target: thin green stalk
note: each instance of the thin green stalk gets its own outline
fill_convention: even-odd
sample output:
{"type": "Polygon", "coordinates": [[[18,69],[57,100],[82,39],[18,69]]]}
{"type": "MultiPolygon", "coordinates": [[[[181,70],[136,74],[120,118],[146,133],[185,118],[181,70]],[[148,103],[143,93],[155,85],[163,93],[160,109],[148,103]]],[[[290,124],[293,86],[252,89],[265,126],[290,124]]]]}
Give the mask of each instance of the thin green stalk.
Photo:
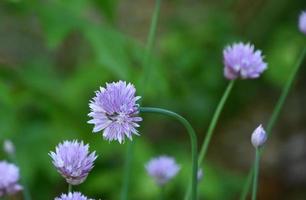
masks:
{"type": "Polygon", "coordinates": [[[258,148],[256,148],[255,151],[254,169],[253,183],[252,196],[252,200],[256,200],[257,192],[258,183],[259,175],[259,167],[260,157],[260,153],[258,148]]]}
{"type": "MultiPolygon", "coordinates": [[[[208,147],[212,137],[214,130],[216,126],[221,113],[226,102],[230,94],[235,82],[235,80],[231,80],[228,84],[224,92],[216,109],[212,119],[209,125],[209,127],[204,140],[202,144],[201,149],[199,154],[198,163],[198,167],[200,167],[204,159],[207,152],[208,147]]],[[[189,186],[185,195],[185,200],[188,200],[190,196],[191,189],[189,186]]]]}
{"type": "Polygon", "coordinates": [[[164,200],[165,190],[164,186],[161,186],[160,189],[160,193],[159,200],[164,200]]]}
{"type": "MultiPolygon", "coordinates": [[[[20,181],[23,187],[22,194],[23,194],[23,198],[26,200],[31,200],[31,196],[28,188],[26,184],[25,183],[23,178],[22,177],[20,181]]],[[[15,154],[8,154],[9,160],[12,162],[17,164],[18,165],[17,159],[15,154]]]]}
{"type": "MultiPolygon", "coordinates": [[[[143,63],[144,67],[144,72],[142,90],[141,94],[145,96],[146,85],[147,87],[148,78],[150,74],[150,68],[151,66],[149,60],[150,62],[150,55],[154,46],[154,42],[156,37],[156,32],[158,21],[159,16],[160,14],[161,0],[156,0],[155,7],[154,9],[152,18],[148,37],[146,47],[143,63]]],[[[123,184],[121,192],[121,200],[128,200],[128,194],[130,181],[130,177],[132,166],[131,168],[133,156],[133,147],[134,143],[129,141],[128,145],[126,155],[124,170],[124,177],[123,184]]]]}
{"type": "Polygon", "coordinates": [[[216,126],[221,113],[226,102],[232,89],[235,82],[235,80],[231,80],[228,84],[228,85],[225,91],[224,92],[222,97],[216,109],[212,119],[210,123],[209,127],[202,145],[201,148],[199,155],[198,164],[200,166],[204,159],[207,152],[208,147],[210,143],[214,130],[216,126]]]}
{"type": "Polygon", "coordinates": [[[125,164],[124,169],[124,174],[123,185],[121,193],[121,200],[127,200],[128,198],[128,192],[131,174],[131,170],[133,155],[133,147],[134,142],[128,142],[128,146],[127,148],[125,164]]]}
{"type": "Polygon", "coordinates": [[[143,84],[142,91],[143,89],[142,94],[145,95],[145,93],[151,70],[151,55],[154,45],[156,37],[157,27],[159,17],[160,13],[161,4],[161,0],[156,0],[154,11],[152,16],[150,28],[146,46],[144,58],[143,62],[144,68],[143,84]]]}
{"type": "Polygon", "coordinates": [[[68,183],[68,193],[71,193],[72,191],[72,185],[68,183]]]}
{"type": "Polygon", "coordinates": [[[139,112],[146,113],[155,113],[169,116],[174,118],[180,122],[186,129],[189,135],[191,143],[192,163],[192,174],[191,181],[192,179],[191,186],[191,198],[192,200],[196,200],[197,194],[197,182],[198,184],[197,177],[197,171],[198,167],[197,160],[198,157],[197,152],[197,139],[196,134],[193,128],[187,120],[180,115],[174,112],[167,110],[159,108],[145,107],[141,107],[139,112]]]}
{"type": "MultiPolygon", "coordinates": [[[[302,51],[302,52],[298,59],[296,64],[285,85],[273,111],[268,123],[267,127],[266,132],[268,136],[269,137],[282,109],[282,108],[289,93],[296,76],[297,73],[303,61],[306,54],[306,46],[302,51]]],[[[240,198],[240,200],[246,200],[249,190],[250,190],[251,180],[252,179],[248,178],[247,179],[244,185],[240,198]]],[[[249,172],[248,173],[248,177],[252,176],[254,172],[254,167],[251,167],[249,172]]],[[[264,149],[260,149],[260,154],[262,154],[264,149]]]]}

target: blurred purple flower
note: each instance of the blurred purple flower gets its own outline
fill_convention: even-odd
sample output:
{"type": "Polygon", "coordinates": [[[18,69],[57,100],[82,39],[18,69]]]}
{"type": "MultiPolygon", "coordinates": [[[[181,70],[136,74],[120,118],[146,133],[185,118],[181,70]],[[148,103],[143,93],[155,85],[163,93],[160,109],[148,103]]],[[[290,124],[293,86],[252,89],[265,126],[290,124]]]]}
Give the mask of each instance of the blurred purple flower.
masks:
{"type": "Polygon", "coordinates": [[[161,157],[154,158],[149,161],[145,166],[146,169],[148,174],[154,179],[157,184],[161,186],[165,184],[177,174],[180,169],[180,168],[176,162],[175,162],[174,158],[166,156],[159,156],[161,157]]]}
{"type": "Polygon", "coordinates": [[[59,144],[56,148],[56,153],[51,151],[49,154],[51,157],[54,165],[57,169],[60,174],[64,177],[69,184],[76,185],[80,184],[85,181],[89,173],[93,167],[94,162],[97,157],[94,152],[90,154],[89,149],[89,144],[84,145],[83,142],[79,142],[76,140],[73,141],[65,141],[59,144]]]}
{"type": "Polygon", "coordinates": [[[19,169],[16,165],[9,163],[5,161],[0,161],[0,197],[2,197],[6,195],[9,195],[14,194],[21,190],[22,190],[22,185],[21,187],[18,183],[19,179],[19,169]]]}
{"type": "Polygon", "coordinates": [[[139,105],[135,103],[141,98],[139,96],[135,96],[136,89],[132,84],[121,81],[110,83],[106,83],[106,88],[100,87],[100,90],[96,91],[96,96],[91,100],[89,105],[91,110],[89,116],[93,118],[87,123],[94,124],[93,132],[98,132],[104,129],[103,136],[108,141],[117,140],[121,143],[125,140],[125,136],[132,140],[132,134],[138,135],[138,131],[135,129],[139,126],[137,122],[142,121],[142,118],[137,116],[139,112],[139,105]]]}
{"type": "Polygon", "coordinates": [[[251,142],[255,148],[261,147],[266,141],[267,140],[267,136],[265,131],[262,126],[263,125],[259,125],[254,131],[252,134],[251,138],[251,142]]]}
{"type": "Polygon", "coordinates": [[[300,14],[299,21],[299,28],[302,33],[306,34],[306,11],[304,11],[300,14]]]}
{"type": "Polygon", "coordinates": [[[241,43],[235,43],[231,46],[227,46],[224,50],[223,52],[224,62],[225,67],[224,68],[224,74],[226,78],[231,80],[239,77],[243,79],[251,79],[258,78],[263,71],[267,69],[267,65],[263,60],[262,54],[260,50],[254,50],[254,46],[248,43],[249,44],[244,44],[240,42],[241,43]]]}
{"type": "Polygon", "coordinates": [[[74,193],[63,194],[59,197],[55,198],[55,200],[91,200],[93,199],[88,199],[87,197],[83,195],[79,192],[72,192],[74,193]]]}
{"type": "Polygon", "coordinates": [[[15,154],[15,147],[11,140],[5,140],[3,144],[3,148],[5,152],[9,155],[11,155],[15,154]]]}

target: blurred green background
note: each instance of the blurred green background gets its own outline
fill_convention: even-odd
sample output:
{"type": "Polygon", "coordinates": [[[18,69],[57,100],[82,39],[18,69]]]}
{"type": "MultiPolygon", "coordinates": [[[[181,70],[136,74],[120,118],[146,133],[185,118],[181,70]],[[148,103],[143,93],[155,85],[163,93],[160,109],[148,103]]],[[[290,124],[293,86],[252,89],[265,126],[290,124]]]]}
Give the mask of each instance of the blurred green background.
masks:
{"type": "MultiPolygon", "coordinates": [[[[122,79],[133,83],[140,89],[143,75],[143,64],[144,50],[154,4],[152,0],[0,0],[0,142],[10,138],[16,145],[18,162],[22,176],[30,190],[34,200],[52,199],[67,190],[67,185],[52,165],[48,154],[59,142],[69,139],[78,139],[90,143],[91,150],[96,150],[99,157],[86,182],[75,188],[90,197],[111,200],[119,199],[122,183],[124,158],[128,141],[123,145],[103,140],[101,134],[93,134],[91,125],[87,124],[88,104],[98,87],[108,82],[122,79]]],[[[146,106],[157,106],[170,109],[182,114],[194,125],[201,143],[214,110],[228,81],[223,77],[222,50],[224,46],[236,41],[253,42],[257,48],[262,49],[269,68],[260,79],[238,81],[227,103],[213,138],[204,167],[205,176],[199,187],[199,198],[207,200],[237,200],[253,158],[253,148],[250,143],[250,136],[254,128],[260,123],[266,124],[282,88],[305,43],[305,36],[297,30],[297,20],[302,9],[306,8],[306,1],[292,0],[162,0],[162,5],[155,46],[151,62],[152,68],[142,103],[146,106]]],[[[306,200],[306,92],[305,62],[298,75],[295,86],[291,93],[265,150],[261,167],[259,200],[306,200]]],[[[144,171],[144,165],[151,157],[163,154],[174,156],[182,168],[178,176],[166,187],[168,199],[182,199],[190,171],[190,149],[188,137],[181,125],[171,119],[153,115],[145,115],[140,129],[141,137],[135,137],[130,200],[152,200],[158,198],[158,189],[144,171]]],[[[0,160],[7,159],[5,153],[0,151],[0,160]]]]}

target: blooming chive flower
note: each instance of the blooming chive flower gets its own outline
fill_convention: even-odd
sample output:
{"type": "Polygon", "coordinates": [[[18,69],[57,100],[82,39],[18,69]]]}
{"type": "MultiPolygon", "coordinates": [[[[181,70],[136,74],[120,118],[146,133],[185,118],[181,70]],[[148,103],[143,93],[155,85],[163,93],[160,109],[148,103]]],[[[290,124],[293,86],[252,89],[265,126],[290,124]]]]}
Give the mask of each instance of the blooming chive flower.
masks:
{"type": "Polygon", "coordinates": [[[302,33],[306,34],[306,11],[304,11],[300,14],[299,21],[299,28],[302,33]]]}
{"type": "Polygon", "coordinates": [[[255,148],[261,147],[266,141],[267,140],[267,136],[265,131],[262,126],[263,125],[259,125],[254,131],[252,134],[251,138],[251,142],[255,148]]]}
{"type": "Polygon", "coordinates": [[[93,199],[88,199],[87,197],[83,195],[79,192],[75,192],[71,193],[71,192],[67,194],[63,194],[59,197],[55,198],[55,200],[91,200],[93,199]]]}
{"type": "Polygon", "coordinates": [[[237,43],[236,43],[231,46],[227,46],[224,50],[223,52],[224,62],[225,67],[224,70],[224,74],[226,78],[231,80],[235,79],[239,77],[243,79],[251,79],[258,78],[263,71],[267,69],[267,65],[263,60],[262,54],[260,50],[255,51],[254,46],[248,43],[249,44],[237,43]]]}
{"type": "Polygon", "coordinates": [[[176,162],[175,162],[174,158],[166,156],[159,156],[161,157],[154,158],[149,161],[145,166],[146,169],[148,174],[154,179],[157,184],[161,186],[168,182],[171,179],[177,174],[180,169],[180,168],[176,162]]]}
{"type": "Polygon", "coordinates": [[[49,154],[53,161],[54,166],[56,167],[58,171],[66,180],[69,184],[76,185],[80,184],[85,181],[89,173],[93,167],[94,162],[97,157],[94,152],[90,154],[89,150],[89,146],[87,143],[85,146],[83,142],[79,142],[76,140],[72,141],[65,141],[59,144],[56,148],[56,152],[50,152],[49,154]]]}
{"type": "Polygon", "coordinates": [[[9,195],[14,194],[21,190],[22,190],[22,185],[21,187],[18,183],[19,179],[19,169],[16,165],[8,163],[9,162],[4,161],[0,161],[0,197],[2,197],[6,195],[9,195]]]}
{"type": "Polygon", "coordinates": [[[143,120],[142,118],[137,116],[139,112],[139,106],[136,102],[141,98],[139,96],[135,96],[136,89],[132,84],[121,81],[106,84],[106,88],[101,87],[100,90],[96,91],[96,96],[91,100],[89,105],[91,110],[89,116],[93,118],[87,123],[94,124],[93,132],[98,132],[104,129],[103,136],[108,141],[117,140],[121,143],[125,140],[125,136],[132,140],[132,134],[138,135],[138,131],[135,129],[140,126],[136,123],[143,120]]]}

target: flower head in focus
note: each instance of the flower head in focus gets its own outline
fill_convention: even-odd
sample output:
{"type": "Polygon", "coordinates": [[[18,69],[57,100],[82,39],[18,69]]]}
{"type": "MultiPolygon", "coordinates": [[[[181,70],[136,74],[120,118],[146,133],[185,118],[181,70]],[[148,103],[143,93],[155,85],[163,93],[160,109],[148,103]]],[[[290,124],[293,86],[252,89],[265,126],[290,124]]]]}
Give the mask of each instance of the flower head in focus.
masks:
{"type": "Polygon", "coordinates": [[[94,162],[97,157],[94,152],[90,153],[88,144],[84,145],[84,142],[72,141],[65,141],[57,146],[55,152],[50,152],[49,155],[51,156],[53,163],[57,170],[66,180],[69,184],[76,185],[80,184],[84,182],[94,165],[94,162]]]}
{"type": "Polygon", "coordinates": [[[299,19],[299,29],[302,33],[306,34],[306,11],[304,11],[300,14],[299,19]]]}
{"type": "Polygon", "coordinates": [[[120,144],[125,140],[125,136],[131,140],[133,134],[138,135],[137,127],[139,127],[138,122],[142,121],[142,118],[138,116],[139,110],[139,106],[136,102],[141,98],[139,96],[135,96],[136,89],[132,84],[121,81],[110,83],[106,83],[106,88],[102,87],[96,92],[96,96],[91,100],[89,105],[91,110],[89,115],[92,119],[87,123],[94,124],[93,132],[98,132],[103,130],[103,137],[107,140],[111,141],[114,140],[118,140],[120,144]]]}
{"type": "Polygon", "coordinates": [[[266,142],[267,138],[266,132],[265,131],[262,126],[263,125],[259,125],[254,131],[252,134],[251,138],[251,142],[255,148],[261,147],[266,142]]]}
{"type": "Polygon", "coordinates": [[[6,195],[11,195],[16,193],[21,190],[22,190],[22,185],[21,187],[18,183],[19,179],[19,169],[16,165],[9,163],[5,161],[0,161],[0,197],[2,197],[6,195]]]}
{"type": "Polygon", "coordinates": [[[234,44],[226,47],[223,52],[224,62],[225,67],[224,68],[224,74],[226,78],[231,80],[239,78],[239,77],[243,79],[251,79],[258,78],[261,74],[263,71],[267,69],[267,64],[263,60],[262,54],[260,50],[255,50],[253,45],[249,44],[237,43],[234,44]]]}
{"type": "Polygon", "coordinates": [[[91,200],[93,199],[88,199],[87,197],[83,195],[79,192],[75,192],[71,193],[71,192],[67,194],[62,194],[61,196],[54,199],[55,200],[91,200]]]}
{"type": "Polygon", "coordinates": [[[149,161],[145,166],[147,173],[154,179],[157,184],[161,186],[165,184],[177,174],[180,169],[179,165],[178,165],[174,159],[174,158],[166,156],[159,156],[161,157],[154,158],[149,161]]]}

